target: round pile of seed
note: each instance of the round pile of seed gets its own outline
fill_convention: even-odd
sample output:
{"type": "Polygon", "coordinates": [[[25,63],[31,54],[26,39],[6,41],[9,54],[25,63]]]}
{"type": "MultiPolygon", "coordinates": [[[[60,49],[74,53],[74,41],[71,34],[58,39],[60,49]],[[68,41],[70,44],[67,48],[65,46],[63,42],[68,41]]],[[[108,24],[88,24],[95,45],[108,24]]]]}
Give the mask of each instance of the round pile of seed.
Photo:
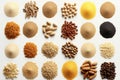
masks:
{"type": "Polygon", "coordinates": [[[54,2],[50,1],[49,1],[45,3],[42,8],[43,13],[45,17],[50,18],[54,17],[57,12],[57,6],[54,2]]]}
{"type": "Polygon", "coordinates": [[[52,58],[56,56],[58,52],[58,46],[52,42],[48,42],[44,43],[42,47],[42,51],[43,55],[47,57],[48,58],[52,58]]]}
{"type": "Polygon", "coordinates": [[[6,78],[7,79],[9,79],[14,80],[12,79],[17,78],[18,72],[17,65],[13,63],[8,63],[5,67],[4,66],[3,73],[6,78]]]}
{"type": "Polygon", "coordinates": [[[19,7],[17,3],[15,2],[9,2],[7,3],[6,3],[4,7],[4,11],[6,15],[6,16],[10,17],[14,17],[18,15],[19,11],[19,7]]]}
{"type": "Polygon", "coordinates": [[[71,58],[75,58],[76,53],[77,55],[78,49],[74,44],[73,44],[69,42],[66,43],[66,44],[62,46],[62,52],[65,56],[66,57],[71,58]]]}
{"type": "Polygon", "coordinates": [[[18,35],[19,37],[19,34],[20,30],[19,25],[14,22],[8,22],[6,25],[5,30],[5,34],[8,39],[15,39],[18,35]]]}
{"type": "Polygon", "coordinates": [[[25,14],[25,18],[29,18],[28,19],[31,17],[37,17],[37,13],[39,9],[36,5],[36,2],[34,1],[29,1],[31,2],[27,2],[24,7],[23,11],[25,14]]]}
{"type": "Polygon", "coordinates": [[[83,24],[80,30],[81,35],[86,39],[90,39],[94,36],[96,31],[95,27],[92,23],[88,22],[87,22],[83,24]]]}
{"type": "Polygon", "coordinates": [[[5,49],[5,55],[9,58],[13,58],[17,57],[19,53],[19,49],[17,45],[13,43],[9,44],[8,44],[5,49]]]}
{"type": "Polygon", "coordinates": [[[97,72],[96,67],[97,69],[96,65],[97,67],[97,62],[93,62],[93,64],[91,61],[87,60],[82,64],[81,68],[80,66],[81,73],[84,77],[84,80],[87,78],[88,80],[92,80],[97,76],[97,72]]]}
{"type": "Polygon", "coordinates": [[[60,36],[66,39],[68,38],[72,40],[73,40],[78,33],[76,32],[78,32],[77,25],[76,27],[75,23],[71,22],[73,21],[69,22],[65,21],[63,25],[62,26],[61,33],[63,34],[60,36]]]}
{"type": "Polygon", "coordinates": [[[76,4],[75,3],[73,4],[68,3],[64,3],[64,5],[61,9],[62,15],[63,18],[67,19],[68,18],[72,18],[76,16],[77,14],[76,4]]]}
{"type": "Polygon", "coordinates": [[[110,22],[105,22],[101,24],[100,27],[100,34],[105,38],[111,38],[115,35],[116,31],[116,29],[114,25],[110,22]]]}
{"type": "Polygon", "coordinates": [[[51,37],[55,35],[55,31],[57,30],[57,25],[53,23],[52,25],[50,22],[46,22],[46,24],[42,26],[42,31],[44,35],[45,38],[47,38],[51,37]]]}
{"type": "Polygon", "coordinates": [[[47,61],[47,62],[43,64],[41,71],[42,72],[42,76],[48,80],[52,80],[56,77],[58,72],[58,68],[56,63],[51,61],[47,61]]]}
{"type": "Polygon", "coordinates": [[[36,35],[36,34],[38,30],[38,28],[37,24],[33,23],[35,22],[29,21],[25,23],[23,27],[23,33],[26,37],[30,38],[36,35]]]}
{"type": "Polygon", "coordinates": [[[101,66],[100,74],[101,74],[102,79],[113,80],[114,80],[116,75],[115,71],[115,67],[116,68],[114,63],[110,62],[104,62],[101,66]]]}
{"type": "Polygon", "coordinates": [[[105,59],[109,59],[113,57],[115,52],[114,45],[113,44],[109,42],[106,42],[102,44],[101,43],[100,48],[101,56],[105,58],[105,59]]]}
{"type": "Polygon", "coordinates": [[[115,11],[115,7],[114,4],[113,4],[110,2],[106,2],[104,3],[103,3],[100,9],[100,11],[101,15],[105,18],[110,18],[114,15],[115,11]]]}
{"type": "Polygon", "coordinates": [[[34,43],[30,42],[27,42],[24,47],[24,53],[25,57],[30,58],[34,58],[37,54],[37,47],[34,43]]]}
{"type": "Polygon", "coordinates": [[[22,69],[23,75],[25,78],[29,79],[33,79],[37,77],[38,75],[38,67],[35,63],[31,62],[27,62],[23,67],[22,69]]]}
{"type": "Polygon", "coordinates": [[[84,43],[81,48],[81,52],[83,57],[88,58],[90,58],[94,56],[96,52],[96,49],[93,43],[91,43],[87,42],[89,43],[84,43]]]}

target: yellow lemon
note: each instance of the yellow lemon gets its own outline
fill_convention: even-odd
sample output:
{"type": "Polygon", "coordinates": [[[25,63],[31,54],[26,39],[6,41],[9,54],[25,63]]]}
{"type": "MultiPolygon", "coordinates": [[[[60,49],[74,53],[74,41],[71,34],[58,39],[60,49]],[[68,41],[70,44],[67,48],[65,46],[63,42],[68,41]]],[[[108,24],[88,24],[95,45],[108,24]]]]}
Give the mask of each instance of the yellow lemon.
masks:
{"type": "Polygon", "coordinates": [[[89,19],[93,18],[96,14],[96,7],[94,3],[92,2],[87,2],[83,3],[83,4],[80,11],[81,11],[81,14],[84,18],[89,19]]]}
{"type": "Polygon", "coordinates": [[[75,62],[71,61],[67,61],[67,62],[63,64],[62,71],[63,74],[66,79],[71,80],[76,77],[78,72],[77,65],[75,62]]]}

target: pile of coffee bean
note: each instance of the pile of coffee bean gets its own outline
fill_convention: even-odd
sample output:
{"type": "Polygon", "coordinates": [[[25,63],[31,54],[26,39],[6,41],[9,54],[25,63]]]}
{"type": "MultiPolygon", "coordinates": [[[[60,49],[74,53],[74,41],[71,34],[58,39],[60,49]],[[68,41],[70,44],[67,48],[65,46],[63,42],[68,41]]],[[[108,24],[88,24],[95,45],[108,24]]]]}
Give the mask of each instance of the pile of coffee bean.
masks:
{"type": "Polygon", "coordinates": [[[100,74],[101,74],[102,79],[114,80],[115,76],[116,76],[115,69],[115,64],[111,62],[104,62],[101,66],[100,74]]]}
{"type": "Polygon", "coordinates": [[[77,15],[76,3],[72,4],[68,3],[64,3],[64,5],[61,9],[62,15],[63,18],[67,19],[68,18],[72,18],[77,15]]]}
{"type": "Polygon", "coordinates": [[[77,31],[78,33],[77,25],[76,27],[75,23],[71,22],[73,21],[69,22],[65,21],[63,25],[62,26],[61,33],[63,34],[60,36],[66,39],[68,38],[72,40],[76,38],[74,37],[78,34],[77,31]]]}
{"type": "Polygon", "coordinates": [[[76,46],[69,42],[66,43],[66,44],[62,46],[62,52],[65,56],[66,57],[71,58],[75,58],[76,53],[77,55],[78,49],[76,46]]]}
{"type": "Polygon", "coordinates": [[[80,66],[81,73],[84,77],[84,79],[88,78],[86,79],[90,80],[94,79],[97,75],[97,72],[96,67],[97,69],[96,65],[97,67],[97,62],[93,62],[93,64],[91,61],[87,60],[82,64],[81,68],[80,66]]]}

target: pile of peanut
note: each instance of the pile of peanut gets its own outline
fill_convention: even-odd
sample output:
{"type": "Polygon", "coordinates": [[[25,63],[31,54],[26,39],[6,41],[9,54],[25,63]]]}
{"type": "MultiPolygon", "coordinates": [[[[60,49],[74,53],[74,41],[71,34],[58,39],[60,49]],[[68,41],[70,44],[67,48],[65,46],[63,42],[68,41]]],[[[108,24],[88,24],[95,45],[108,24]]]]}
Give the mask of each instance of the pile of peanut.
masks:
{"type": "Polygon", "coordinates": [[[24,13],[26,13],[25,18],[29,18],[28,19],[31,17],[37,17],[37,13],[39,9],[36,5],[36,4],[35,0],[34,2],[31,1],[25,4],[25,8],[23,10],[24,13]]]}
{"type": "Polygon", "coordinates": [[[45,38],[47,38],[51,37],[55,35],[55,31],[57,30],[57,25],[53,23],[52,25],[50,22],[46,22],[46,24],[42,26],[42,31],[44,35],[45,38]]]}
{"type": "Polygon", "coordinates": [[[68,18],[72,18],[77,15],[76,3],[75,5],[75,3],[73,4],[68,3],[64,3],[64,5],[61,9],[62,15],[63,18],[67,19],[68,18]]]}
{"type": "Polygon", "coordinates": [[[81,68],[80,66],[81,73],[84,77],[84,79],[88,78],[86,79],[91,80],[95,78],[97,74],[97,72],[96,67],[97,69],[96,65],[97,67],[97,62],[90,63],[92,62],[88,60],[87,60],[82,64],[81,68]]]}

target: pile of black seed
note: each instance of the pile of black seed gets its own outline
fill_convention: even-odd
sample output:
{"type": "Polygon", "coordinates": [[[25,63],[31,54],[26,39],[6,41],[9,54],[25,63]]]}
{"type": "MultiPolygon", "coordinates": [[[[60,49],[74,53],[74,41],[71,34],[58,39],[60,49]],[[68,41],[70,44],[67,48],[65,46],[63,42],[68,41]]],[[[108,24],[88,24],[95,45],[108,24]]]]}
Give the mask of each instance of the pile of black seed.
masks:
{"type": "Polygon", "coordinates": [[[102,79],[114,80],[116,74],[115,71],[115,64],[111,62],[104,62],[101,66],[100,74],[101,74],[102,79]]]}
{"type": "Polygon", "coordinates": [[[115,35],[116,31],[116,29],[114,25],[110,22],[103,22],[105,23],[101,24],[100,29],[100,34],[105,38],[111,38],[115,35]]]}

